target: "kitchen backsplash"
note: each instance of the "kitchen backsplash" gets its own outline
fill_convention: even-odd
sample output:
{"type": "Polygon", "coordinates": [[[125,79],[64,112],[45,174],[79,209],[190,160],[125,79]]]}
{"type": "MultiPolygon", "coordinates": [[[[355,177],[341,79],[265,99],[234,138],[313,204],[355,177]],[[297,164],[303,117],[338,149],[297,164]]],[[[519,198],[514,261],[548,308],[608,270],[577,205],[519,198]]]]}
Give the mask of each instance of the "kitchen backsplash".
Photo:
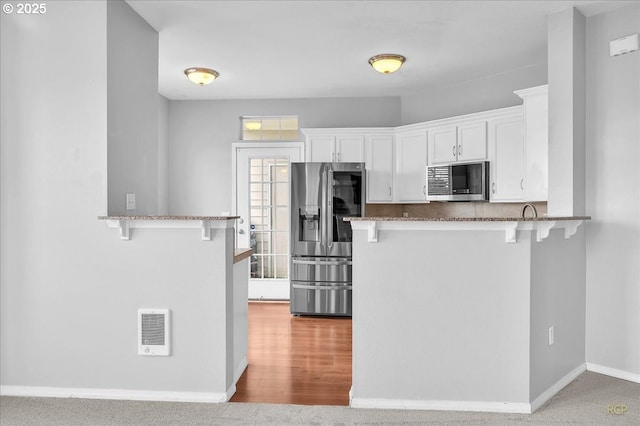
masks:
{"type": "MultiPolygon", "coordinates": [[[[367,204],[365,208],[365,216],[370,217],[402,217],[405,212],[410,217],[520,217],[525,203],[498,203],[476,202],[432,202],[425,204],[367,204]]],[[[538,216],[543,216],[547,211],[547,202],[530,203],[535,206],[538,216]]],[[[526,212],[528,217],[532,215],[530,209],[526,212]]]]}

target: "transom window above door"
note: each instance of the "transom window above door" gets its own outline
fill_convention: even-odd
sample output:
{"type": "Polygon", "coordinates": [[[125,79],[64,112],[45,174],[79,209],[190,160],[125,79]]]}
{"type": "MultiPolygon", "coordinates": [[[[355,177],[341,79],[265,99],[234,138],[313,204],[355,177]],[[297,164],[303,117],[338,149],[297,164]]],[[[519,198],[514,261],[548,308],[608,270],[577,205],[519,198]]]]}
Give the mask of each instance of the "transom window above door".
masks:
{"type": "Polygon", "coordinates": [[[298,116],[241,116],[241,140],[248,141],[295,141],[299,139],[298,116]]]}

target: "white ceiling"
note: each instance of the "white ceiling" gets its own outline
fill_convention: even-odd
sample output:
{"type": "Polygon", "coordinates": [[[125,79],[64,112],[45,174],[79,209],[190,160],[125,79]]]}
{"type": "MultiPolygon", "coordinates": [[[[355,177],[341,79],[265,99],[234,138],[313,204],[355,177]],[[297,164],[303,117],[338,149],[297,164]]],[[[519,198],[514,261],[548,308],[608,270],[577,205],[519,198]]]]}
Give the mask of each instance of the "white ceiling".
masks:
{"type": "Polygon", "coordinates": [[[447,85],[546,62],[547,15],[576,6],[586,17],[620,7],[633,1],[367,1],[319,1],[301,0],[279,1],[204,1],[127,0],[128,4],[159,32],[159,92],[169,99],[232,99],[397,96],[438,85],[447,85]],[[382,53],[397,53],[406,56],[407,61],[396,74],[383,75],[374,71],[368,63],[369,57],[382,53]],[[182,72],[188,67],[210,67],[220,72],[220,78],[208,86],[200,87],[188,81],[182,72]]]}

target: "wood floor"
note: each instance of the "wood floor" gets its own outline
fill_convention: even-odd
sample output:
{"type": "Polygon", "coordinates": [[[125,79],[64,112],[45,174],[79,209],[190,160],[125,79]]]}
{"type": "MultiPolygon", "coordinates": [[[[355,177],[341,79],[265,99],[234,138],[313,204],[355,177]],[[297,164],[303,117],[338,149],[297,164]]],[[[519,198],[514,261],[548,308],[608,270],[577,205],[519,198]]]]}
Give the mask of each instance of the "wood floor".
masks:
{"type": "Polygon", "coordinates": [[[230,401],[235,402],[252,402],[312,405],[348,405],[352,373],[352,324],[350,318],[334,318],[294,317],[290,315],[288,303],[249,302],[249,330],[248,367],[237,383],[237,391],[230,401]]]}

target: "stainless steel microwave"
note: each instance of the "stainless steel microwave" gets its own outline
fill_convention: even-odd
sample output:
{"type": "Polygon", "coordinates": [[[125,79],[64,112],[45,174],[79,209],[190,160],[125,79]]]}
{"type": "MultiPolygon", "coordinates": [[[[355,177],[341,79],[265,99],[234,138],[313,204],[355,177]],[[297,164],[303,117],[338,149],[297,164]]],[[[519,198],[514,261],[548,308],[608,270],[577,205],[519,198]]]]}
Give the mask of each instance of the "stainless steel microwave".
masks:
{"type": "Polygon", "coordinates": [[[427,200],[432,201],[489,201],[489,162],[486,161],[472,163],[443,165],[433,166],[427,166],[426,172],[427,186],[427,200]]]}

